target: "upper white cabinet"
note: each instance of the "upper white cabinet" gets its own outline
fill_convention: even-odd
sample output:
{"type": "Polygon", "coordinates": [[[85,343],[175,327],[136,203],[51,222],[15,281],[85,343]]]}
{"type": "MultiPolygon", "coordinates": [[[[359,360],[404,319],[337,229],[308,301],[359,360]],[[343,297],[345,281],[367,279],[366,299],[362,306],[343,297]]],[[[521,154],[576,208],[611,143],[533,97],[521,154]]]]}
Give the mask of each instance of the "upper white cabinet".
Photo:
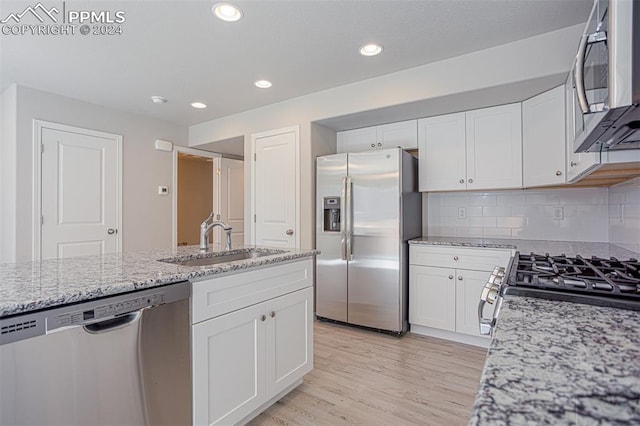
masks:
{"type": "Polygon", "coordinates": [[[337,152],[358,152],[377,149],[383,149],[397,147],[401,147],[405,149],[416,149],[418,145],[417,128],[417,120],[406,121],[340,132],[337,133],[337,152]]]}
{"type": "Polygon", "coordinates": [[[573,77],[570,72],[565,88],[565,101],[567,107],[565,111],[566,133],[566,182],[572,182],[590,170],[596,167],[600,164],[600,155],[596,152],[591,152],[575,153],[574,148],[575,126],[574,122],[576,114],[576,110],[574,90],[571,80],[573,77]]]}
{"type": "Polygon", "coordinates": [[[522,149],[521,104],[518,103],[423,119],[418,122],[420,169],[420,191],[442,191],[517,188],[522,187],[522,149]]]}
{"type": "Polygon", "coordinates": [[[462,189],[466,189],[466,145],[465,112],[422,119],[418,121],[419,149],[419,179],[420,191],[444,191],[462,189]]]}
{"type": "Polygon", "coordinates": [[[522,102],[523,130],[523,178],[525,187],[565,184],[566,179],[565,168],[566,162],[565,97],[564,86],[560,86],[522,102]]]}

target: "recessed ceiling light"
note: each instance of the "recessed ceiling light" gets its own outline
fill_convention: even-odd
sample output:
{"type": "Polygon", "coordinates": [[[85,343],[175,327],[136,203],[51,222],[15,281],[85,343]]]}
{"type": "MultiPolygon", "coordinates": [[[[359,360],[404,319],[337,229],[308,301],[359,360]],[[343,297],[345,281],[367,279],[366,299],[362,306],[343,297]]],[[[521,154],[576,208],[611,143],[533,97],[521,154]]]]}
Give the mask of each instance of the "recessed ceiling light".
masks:
{"type": "Polygon", "coordinates": [[[374,56],[380,54],[384,48],[380,45],[376,44],[368,44],[363,46],[360,49],[360,54],[364,56],[374,56]]]}
{"type": "Polygon", "coordinates": [[[192,107],[200,109],[208,107],[207,106],[207,105],[203,103],[199,102],[195,102],[191,103],[191,105],[192,107]]]}
{"type": "Polygon", "coordinates": [[[213,6],[212,10],[216,17],[224,21],[233,22],[237,21],[242,18],[242,11],[237,7],[233,5],[226,3],[219,3],[213,6]]]}
{"type": "Polygon", "coordinates": [[[155,103],[158,104],[162,104],[167,102],[167,99],[161,96],[151,96],[151,100],[155,103]]]}
{"type": "Polygon", "coordinates": [[[265,80],[259,80],[254,82],[254,85],[259,88],[270,88],[272,85],[273,84],[269,81],[265,80]]]}

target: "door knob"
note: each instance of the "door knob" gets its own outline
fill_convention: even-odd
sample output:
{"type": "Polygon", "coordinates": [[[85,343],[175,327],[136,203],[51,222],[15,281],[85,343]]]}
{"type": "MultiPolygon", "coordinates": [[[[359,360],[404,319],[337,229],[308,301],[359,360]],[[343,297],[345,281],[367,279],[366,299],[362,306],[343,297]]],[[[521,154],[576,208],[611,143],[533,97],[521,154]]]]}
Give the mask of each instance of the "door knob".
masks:
{"type": "Polygon", "coordinates": [[[109,228],[107,231],[108,234],[111,235],[115,234],[117,233],[117,229],[109,228]]]}
{"type": "Polygon", "coordinates": [[[463,277],[462,276],[458,276],[458,280],[462,281],[463,279],[463,277]]]}
{"type": "Polygon", "coordinates": [[[261,321],[265,321],[266,319],[266,314],[265,316],[264,314],[260,317],[261,321]]]}
{"type": "Polygon", "coordinates": [[[562,174],[562,172],[560,171],[556,171],[556,176],[561,176],[562,174]]]}
{"type": "Polygon", "coordinates": [[[448,275],[450,276],[447,278],[452,279],[455,277],[453,275],[448,275]]]}
{"type": "Polygon", "coordinates": [[[276,316],[276,312],[275,311],[271,311],[270,314],[271,318],[274,318],[276,316]]]}
{"type": "Polygon", "coordinates": [[[459,260],[459,257],[458,256],[454,256],[453,259],[455,261],[459,260]]]}
{"type": "Polygon", "coordinates": [[[473,183],[473,179],[468,179],[469,184],[470,183],[473,183]]]}
{"type": "Polygon", "coordinates": [[[459,182],[459,183],[464,184],[465,180],[464,179],[460,179],[459,182]]]}
{"type": "Polygon", "coordinates": [[[286,234],[290,236],[294,234],[294,233],[293,229],[288,229],[287,231],[286,229],[286,234]]]}

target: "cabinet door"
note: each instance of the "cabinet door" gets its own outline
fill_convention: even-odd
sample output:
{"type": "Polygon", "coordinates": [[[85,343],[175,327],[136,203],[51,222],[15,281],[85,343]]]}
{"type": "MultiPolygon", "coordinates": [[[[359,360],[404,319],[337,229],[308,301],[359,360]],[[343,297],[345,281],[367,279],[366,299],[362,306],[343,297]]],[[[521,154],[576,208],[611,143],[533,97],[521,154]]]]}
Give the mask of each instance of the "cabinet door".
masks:
{"type": "Polygon", "coordinates": [[[266,400],[265,372],[265,321],[261,320],[265,312],[265,304],[262,303],[194,325],[192,329],[193,369],[193,420],[196,425],[233,424],[241,420],[263,404],[266,400]]]}
{"type": "Polygon", "coordinates": [[[565,111],[565,101],[564,86],[561,86],[522,102],[523,132],[523,178],[525,187],[564,184],[566,178],[565,168],[566,160],[565,121],[564,117],[565,111]]]}
{"type": "MultiPolygon", "coordinates": [[[[478,310],[478,306],[483,288],[490,276],[490,272],[483,271],[461,270],[456,270],[456,331],[462,333],[468,334],[476,336],[481,336],[479,332],[478,310]]],[[[484,317],[490,317],[494,306],[492,305],[485,305],[485,310],[484,317]]]]}
{"type": "Polygon", "coordinates": [[[521,121],[521,104],[517,103],[466,112],[466,144],[467,166],[467,189],[476,190],[485,189],[522,188],[522,144],[521,121]]]}
{"type": "Polygon", "coordinates": [[[565,89],[566,114],[565,118],[566,122],[566,160],[567,182],[572,182],[579,179],[586,172],[596,167],[600,164],[600,153],[594,152],[574,153],[575,124],[574,122],[577,105],[575,103],[574,89],[571,80],[573,77],[573,72],[571,72],[568,79],[565,89]]]}
{"type": "Polygon", "coordinates": [[[375,126],[374,127],[370,127],[345,131],[337,133],[337,143],[338,153],[345,152],[358,152],[377,149],[377,130],[375,126]]]}
{"type": "Polygon", "coordinates": [[[409,322],[413,324],[437,328],[451,331],[455,331],[455,297],[456,286],[454,281],[455,273],[454,269],[419,266],[411,265],[409,281],[409,322]]]}
{"type": "Polygon", "coordinates": [[[410,120],[408,121],[400,122],[377,126],[377,147],[381,149],[400,147],[406,149],[417,149],[418,145],[417,128],[417,120],[410,120]]]}
{"type": "Polygon", "coordinates": [[[266,377],[267,399],[272,398],[312,370],[313,366],[313,287],[305,289],[277,298],[267,302],[266,341],[266,377]]]}
{"type": "Polygon", "coordinates": [[[448,114],[448,115],[426,118],[418,121],[419,156],[419,191],[437,191],[460,190],[466,189],[466,165],[465,142],[465,113],[448,114]]]}

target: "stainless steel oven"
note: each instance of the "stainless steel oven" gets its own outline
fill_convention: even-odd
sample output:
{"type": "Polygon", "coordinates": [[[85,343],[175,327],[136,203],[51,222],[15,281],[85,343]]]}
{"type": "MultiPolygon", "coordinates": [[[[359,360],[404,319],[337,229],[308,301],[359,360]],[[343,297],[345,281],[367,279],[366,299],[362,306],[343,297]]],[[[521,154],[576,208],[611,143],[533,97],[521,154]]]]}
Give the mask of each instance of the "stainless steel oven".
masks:
{"type": "Polygon", "coordinates": [[[572,72],[572,81],[575,107],[570,112],[574,122],[574,148],[575,152],[640,148],[640,0],[595,0],[590,16],[581,39],[572,72]]]}

